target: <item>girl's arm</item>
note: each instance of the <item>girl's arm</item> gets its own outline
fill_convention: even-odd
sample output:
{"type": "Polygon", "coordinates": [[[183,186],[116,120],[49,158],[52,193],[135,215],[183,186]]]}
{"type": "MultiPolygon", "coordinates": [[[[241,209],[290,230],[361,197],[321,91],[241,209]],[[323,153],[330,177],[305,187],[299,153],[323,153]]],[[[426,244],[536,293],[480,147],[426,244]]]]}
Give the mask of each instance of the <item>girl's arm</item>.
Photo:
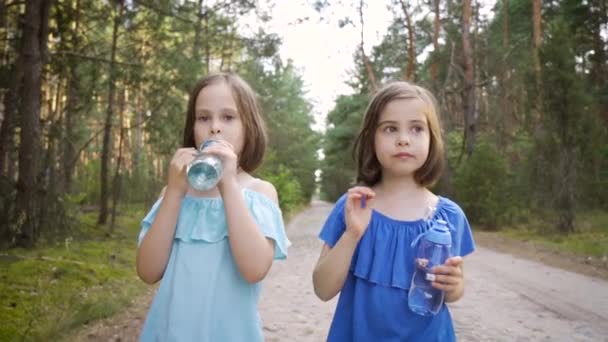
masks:
{"type": "Polygon", "coordinates": [[[160,280],[164,273],[172,247],[178,215],[180,210],[183,195],[170,191],[165,191],[165,195],[162,201],[157,214],[149,230],[144,237],[138,250],[136,262],[138,275],[145,282],[149,284],[153,284],[160,280]]]}
{"type": "MultiPolygon", "coordinates": [[[[249,210],[242,195],[241,186],[235,181],[221,182],[221,191],[225,209],[229,235],[229,240],[231,251],[237,266],[241,274],[246,281],[250,283],[255,283],[261,281],[267,274],[272,264],[274,253],[274,240],[265,237],[249,210]]],[[[275,189],[270,183],[262,181],[256,181],[252,190],[262,193],[268,197],[276,203],[278,203],[278,197],[275,189]]]]}
{"type": "Polygon", "coordinates": [[[354,252],[370,221],[373,201],[375,194],[372,189],[365,187],[354,187],[348,190],[344,211],[346,228],[344,232],[340,238],[332,248],[325,244],[313,273],[313,281],[315,293],[321,300],[327,301],[333,298],[343,287],[352,259],[354,252]]]}
{"type": "Polygon", "coordinates": [[[324,301],[328,301],[334,297],[342,288],[348,272],[355,249],[361,237],[347,229],[332,249],[326,244],[324,245],[316,266],[313,272],[313,280],[314,290],[317,297],[324,301]]]}
{"type": "Polygon", "coordinates": [[[152,224],[143,239],[137,251],[136,260],[136,264],[138,276],[145,282],[149,284],[154,284],[162,278],[171,252],[177,221],[181,206],[181,202],[188,189],[185,173],[186,166],[193,158],[196,150],[192,148],[181,148],[175,154],[172,159],[170,164],[168,184],[161,195],[163,198],[156,216],[152,224]]]}

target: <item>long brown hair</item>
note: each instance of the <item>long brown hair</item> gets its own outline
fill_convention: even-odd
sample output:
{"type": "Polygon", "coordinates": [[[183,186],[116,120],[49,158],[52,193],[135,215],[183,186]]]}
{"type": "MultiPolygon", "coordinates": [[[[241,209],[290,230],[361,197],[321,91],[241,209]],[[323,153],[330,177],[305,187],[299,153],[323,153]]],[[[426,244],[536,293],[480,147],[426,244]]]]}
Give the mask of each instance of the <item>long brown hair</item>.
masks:
{"type": "Polygon", "coordinates": [[[218,72],[209,75],[199,80],[192,89],[189,95],[187,111],[187,116],[183,136],[183,147],[192,147],[197,148],[194,137],[195,109],[196,100],[201,90],[210,85],[222,82],[229,86],[231,91],[243,124],[244,132],[244,140],[243,149],[239,157],[239,166],[246,172],[252,172],[262,163],[267,143],[267,138],[265,124],[260,111],[256,95],[250,86],[240,77],[234,73],[218,72]]]}
{"type": "Polygon", "coordinates": [[[444,166],[444,147],[435,97],[427,90],[419,86],[403,81],[398,81],[386,85],[376,92],[366,110],[362,127],[354,143],[353,156],[356,162],[356,182],[368,186],[375,186],[382,179],[382,169],[375,152],[375,136],[380,115],[388,103],[396,99],[421,99],[428,107],[424,113],[428,122],[430,133],[430,142],[429,153],[425,162],[419,169],[414,172],[414,178],[417,183],[426,187],[432,186],[439,180],[444,166]]]}

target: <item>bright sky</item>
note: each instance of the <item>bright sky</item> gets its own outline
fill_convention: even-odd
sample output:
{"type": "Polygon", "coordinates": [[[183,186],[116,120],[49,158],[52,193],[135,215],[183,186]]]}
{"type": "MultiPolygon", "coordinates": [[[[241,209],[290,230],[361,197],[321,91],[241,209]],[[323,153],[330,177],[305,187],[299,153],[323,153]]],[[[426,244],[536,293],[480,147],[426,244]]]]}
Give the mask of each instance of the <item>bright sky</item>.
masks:
{"type": "MultiPolygon", "coordinates": [[[[360,24],[356,1],[331,1],[331,5],[320,13],[311,6],[312,0],[269,1],[273,4],[271,14],[272,19],[268,28],[279,35],[283,40],[280,52],[283,61],[291,59],[299,70],[307,86],[308,96],[314,106],[313,112],[316,122],[315,129],[323,131],[325,115],[334,107],[334,102],[338,95],[351,93],[351,88],[344,83],[349,79],[348,73],[354,69],[354,53],[360,43],[360,24]],[[338,22],[346,17],[350,18],[354,25],[346,25],[340,29],[338,22]]],[[[388,1],[365,1],[364,14],[364,31],[365,51],[369,54],[372,47],[380,43],[395,15],[387,7],[388,1]]],[[[481,16],[488,18],[493,17],[492,9],[497,0],[482,0],[481,16]]],[[[419,63],[426,58],[426,54],[433,49],[430,45],[418,59],[419,63]]]]}
{"type": "MultiPolygon", "coordinates": [[[[292,0],[288,1],[277,1],[272,11],[271,30],[282,36],[283,42],[280,52],[283,60],[292,59],[299,70],[307,86],[308,96],[314,106],[313,113],[317,122],[314,129],[322,129],[325,115],[333,108],[336,97],[342,94],[349,94],[352,90],[344,83],[348,78],[348,71],[354,69],[354,62],[353,55],[360,43],[359,17],[356,7],[344,6],[334,3],[320,14],[305,0],[292,0]],[[340,28],[337,22],[348,16],[357,25],[348,25],[340,28]],[[308,20],[297,22],[307,16],[308,20]]],[[[375,4],[371,2],[364,8],[365,22],[365,47],[368,54],[372,46],[380,42],[393,16],[382,1],[375,4]]]]}

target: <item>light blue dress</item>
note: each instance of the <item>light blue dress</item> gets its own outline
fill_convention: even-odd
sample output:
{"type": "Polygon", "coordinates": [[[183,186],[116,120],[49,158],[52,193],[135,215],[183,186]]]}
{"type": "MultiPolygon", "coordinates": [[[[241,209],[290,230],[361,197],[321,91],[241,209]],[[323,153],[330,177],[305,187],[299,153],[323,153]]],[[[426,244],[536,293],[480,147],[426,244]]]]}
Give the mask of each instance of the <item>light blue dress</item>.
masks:
{"type": "MultiPolygon", "coordinates": [[[[178,219],[173,245],[166,269],[157,292],[150,308],[139,341],[214,341],[263,341],[260,318],[257,309],[261,283],[250,284],[242,278],[231,253],[223,202],[220,197],[206,198],[186,195],[183,200],[178,219]]],[[[272,201],[262,194],[248,189],[243,189],[243,196],[252,215],[265,236],[275,241],[274,259],[284,259],[287,255],[287,249],[290,243],[286,235],[280,208],[272,201]]],[[[142,228],[139,238],[139,244],[153,222],[162,201],[161,197],[142,221],[142,228]]]]}

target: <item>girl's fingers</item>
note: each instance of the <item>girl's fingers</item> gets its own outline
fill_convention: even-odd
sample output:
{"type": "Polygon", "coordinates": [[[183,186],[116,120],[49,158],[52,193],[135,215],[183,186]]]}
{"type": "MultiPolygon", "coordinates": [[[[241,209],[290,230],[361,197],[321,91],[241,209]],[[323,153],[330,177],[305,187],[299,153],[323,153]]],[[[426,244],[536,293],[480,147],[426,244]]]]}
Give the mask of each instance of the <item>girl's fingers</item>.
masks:
{"type": "Polygon", "coordinates": [[[213,151],[224,150],[222,149],[234,150],[233,145],[228,142],[224,140],[215,140],[215,143],[211,144],[203,149],[203,153],[207,153],[208,152],[213,153],[213,151]]]}
{"type": "Polygon", "coordinates": [[[446,292],[451,292],[457,289],[459,285],[455,284],[447,284],[436,282],[432,282],[432,287],[440,290],[446,292]]]}
{"type": "Polygon", "coordinates": [[[177,160],[190,160],[194,158],[197,154],[197,150],[193,148],[183,148],[178,150],[175,154],[174,159],[177,160]]]}
{"type": "Polygon", "coordinates": [[[347,205],[354,207],[361,208],[365,208],[369,206],[373,200],[373,198],[369,197],[364,194],[358,193],[353,193],[348,195],[347,200],[347,205]]]}
{"type": "Polygon", "coordinates": [[[234,153],[233,150],[232,146],[226,143],[227,144],[217,143],[219,144],[214,144],[206,148],[202,151],[202,153],[207,154],[211,154],[219,156],[229,156],[229,155],[234,153]]]}
{"type": "Polygon", "coordinates": [[[461,266],[463,262],[463,258],[459,256],[455,256],[455,257],[448,258],[445,263],[447,265],[455,267],[459,267],[461,266]]]}
{"type": "Polygon", "coordinates": [[[373,198],[375,197],[375,193],[371,188],[362,186],[356,186],[348,190],[349,193],[356,193],[367,196],[365,197],[367,198],[373,198]]]}
{"type": "Polygon", "coordinates": [[[432,272],[437,275],[446,275],[456,277],[462,277],[462,273],[459,267],[455,267],[451,266],[442,265],[440,266],[433,267],[433,268],[432,272]]]}
{"type": "Polygon", "coordinates": [[[434,283],[436,283],[446,285],[455,285],[459,283],[461,279],[461,278],[452,276],[442,275],[435,274],[435,278],[434,283]]]}
{"type": "Polygon", "coordinates": [[[355,206],[362,208],[368,207],[371,202],[375,196],[374,191],[367,187],[357,186],[348,190],[347,198],[350,203],[355,206]]]}

